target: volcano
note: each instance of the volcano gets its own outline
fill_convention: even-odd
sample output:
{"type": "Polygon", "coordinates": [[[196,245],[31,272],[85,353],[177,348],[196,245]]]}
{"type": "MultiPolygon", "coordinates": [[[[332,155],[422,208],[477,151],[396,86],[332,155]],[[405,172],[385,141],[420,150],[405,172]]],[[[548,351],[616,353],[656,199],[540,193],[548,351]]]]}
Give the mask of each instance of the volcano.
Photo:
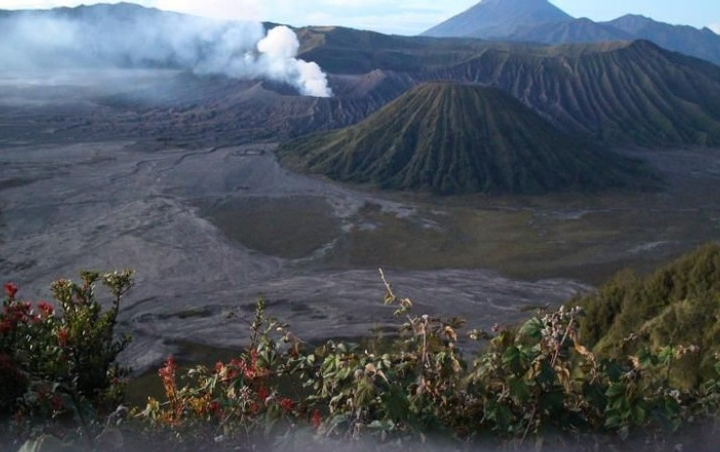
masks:
{"type": "Polygon", "coordinates": [[[426,31],[423,35],[431,37],[460,37],[483,38],[501,38],[510,36],[524,29],[532,28],[549,23],[559,23],[569,21],[573,18],[546,0],[484,0],[469,9],[426,31]]]}
{"type": "Polygon", "coordinates": [[[539,194],[556,191],[579,190],[583,191],[637,185],[644,179],[637,163],[608,152],[599,152],[585,142],[564,135],[516,99],[497,89],[474,85],[436,82],[424,84],[414,88],[357,125],[335,131],[320,133],[288,142],[278,150],[281,160],[288,165],[310,172],[322,174],[339,181],[369,184],[384,189],[404,189],[428,191],[438,194],[485,193],[490,194],[539,194]]]}

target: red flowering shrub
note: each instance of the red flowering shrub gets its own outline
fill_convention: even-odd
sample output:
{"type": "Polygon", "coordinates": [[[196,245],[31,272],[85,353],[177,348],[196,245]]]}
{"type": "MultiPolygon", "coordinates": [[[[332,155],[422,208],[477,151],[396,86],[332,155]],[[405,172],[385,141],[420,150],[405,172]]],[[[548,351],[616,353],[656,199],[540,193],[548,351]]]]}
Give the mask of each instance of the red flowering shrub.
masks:
{"type": "Polygon", "coordinates": [[[318,409],[314,409],[312,415],[310,419],[310,422],[313,428],[317,429],[321,426],[322,422],[322,417],[319,410],[318,409]]]}
{"type": "Polygon", "coordinates": [[[648,443],[650,450],[660,450],[683,422],[715,417],[720,407],[720,382],[712,380],[692,392],[672,387],[665,377],[672,355],[688,348],[649,350],[628,360],[601,360],[579,342],[579,320],[584,313],[578,308],[537,315],[518,328],[497,329],[491,334],[474,330],[468,333],[470,340],[489,340],[487,347],[471,362],[461,355],[459,334],[463,321],[411,314],[411,300],[396,297],[387,281],[386,304],[396,307],[395,315],[403,320],[396,337],[390,341],[360,345],[331,341],[309,350],[279,323],[265,316],[262,302],[258,305],[251,344],[235,361],[217,363],[212,370],[202,366],[181,373],[171,360],[159,371],[165,385],[166,402],[152,400],[139,417],[191,450],[220,450],[272,450],[261,440],[270,438],[280,450],[312,450],[315,442],[338,442],[337,449],[343,449],[342,441],[368,441],[404,450],[415,449],[434,434],[456,441],[459,450],[466,450],[475,441],[490,437],[509,448],[547,442],[547,450],[555,450],[549,439],[561,435],[563,442],[590,440],[596,449],[616,447],[630,432],[648,443]]]}
{"type": "Polygon", "coordinates": [[[127,338],[118,339],[113,335],[120,299],[132,285],[132,272],[127,271],[101,276],[97,273],[89,272],[82,273],[82,284],[60,279],[51,285],[57,308],[44,300],[36,305],[18,298],[18,287],[12,283],[4,284],[4,297],[0,314],[0,444],[18,444],[25,438],[37,435],[54,426],[69,427],[75,425],[92,441],[95,420],[114,409],[122,400],[123,387],[120,379],[129,371],[118,366],[116,359],[128,342],[127,338]],[[103,310],[95,295],[97,282],[102,282],[113,297],[112,308],[103,310]]]}
{"type": "Polygon", "coordinates": [[[145,409],[138,414],[140,418],[150,422],[155,433],[160,432],[194,450],[208,444],[217,443],[251,445],[260,438],[285,432],[291,429],[300,412],[296,409],[299,404],[280,389],[278,377],[282,374],[284,364],[279,342],[271,338],[272,333],[284,332],[284,325],[264,316],[264,305],[260,301],[253,326],[253,337],[251,345],[238,357],[226,363],[220,361],[211,369],[204,366],[199,366],[185,372],[179,382],[177,377],[178,367],[173,357],[168,358],[159,371],[165,394],[165,402],[151,398],[145,409]]]}
{"type": "MultiPolygon", "coordinates": [[[[369,444],[376,451],[381,444],[398,451],[419,450],[436,434],[453,443],[457,450],[469,450],[488,437],[510,450],[515,446],[556,450],[557,440],[578,450],[617,450],[626,446],[625,438],[633,434],[644,451],[677,450],[675,432],[688,424],[699,427],[698,420],[716,420],[720,407],[720,380],[713,377],[690,389],[674,386],[668,376],[671,365],[682,355],[697,352],[691,344],[638,348],[638,353],[623,359],[601,358],[582,345],[579,326],[583,311],[577,308],[538,313],[518,328],[494,329],[492,334],[474,330],[468,333],[469,340],[487,340],[486,348],[469,359],[461,353],[461,320],[412,314],[412,301],[397,297],[386,280],[386,304],[393,307],[400,322],[397,333],[389,340],[359,344],[332,341],[310,348],[287,331],[286,325],[266,316],[263,302],[258,302],[250,343],[237,358],[208,367],[181,368],[173,357],[167,359],[158,372],[165,392],[163,400],[150,398],[144,409],[134,408],[124,430],[107,428],[98,436],[103,410],[117,403],[119,369],[114,360],[126,341],[114,339],[112,333],[120,297],[131,284],[128,273],[104,278],[117,300],[110,311],[103,312],[96,303],[92,286],[99,276],[86,273],[83,287],[61,280],[52,286],[63,313],[17,300],[17,290],[8,290],[0,319],[0,366],[2,415],[0,452],[9,439],[32,435],[25,428],[32,424],[35,434],[51,431],[56,439],[69,431],[79,432],[82,448],[74,441],[71,450],[116,450],[127,440],[125,450],[169,450],[190,451],[311,450],[320,442],[324,449],[344,449],[346,441],[369,444]],[[101,443],[102,436],[117,438],[113,444],[101,443]]],[[[40,450],[44,436],[28,446],[27,450],[40,450]]]]}
{"type": "Polygon", "coordinates": [[[6,297],[10,299],[14,299],[16,294],[18,290],[18,287],[13,283],[9,282],[9,283],[4,284],[4,290],[6,297]]]}

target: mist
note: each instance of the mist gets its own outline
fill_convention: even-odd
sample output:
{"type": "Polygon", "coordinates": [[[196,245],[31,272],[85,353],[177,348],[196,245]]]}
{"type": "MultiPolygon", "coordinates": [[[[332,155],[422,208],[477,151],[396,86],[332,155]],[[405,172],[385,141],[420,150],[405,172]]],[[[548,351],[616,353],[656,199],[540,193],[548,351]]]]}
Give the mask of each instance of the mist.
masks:
{"type": "Polygon", "coordinates": [[[239,79],[262,79],[285,83],[296,88],[301,95],[328,97],[332,95],[326,76],[317,64],[297,58],[300,45],[296,34],[287,26],[278,26],[267,31],[261,22],[220,21],[150,9],[124,4],[59,9],[47,11],[29,11],[16,13],[0,19],[0,72],[48,71],[85,68],[155,68],[189,70],[198,75],[222,75],[239,79]]]}

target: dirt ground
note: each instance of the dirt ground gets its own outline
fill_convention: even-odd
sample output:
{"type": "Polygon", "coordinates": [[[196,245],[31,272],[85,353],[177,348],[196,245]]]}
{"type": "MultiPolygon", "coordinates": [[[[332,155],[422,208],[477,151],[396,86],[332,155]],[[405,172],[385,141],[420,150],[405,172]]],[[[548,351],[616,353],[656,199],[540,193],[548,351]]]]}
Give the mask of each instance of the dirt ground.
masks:
{"type": "MultiPolygon", "coordinates": [[[[192,150],[165,150],[150,154],[134,150],[131,142],[13,147],[0,151],[5,187],[0,193],[3,202],[1,275],[21,285],[23,298],[48,298],[47,284],[56,278],[75,276],[80,269],[116,269],[130,267],[137,271],[137,285],[122,308],[121,325],[136,338],[126,358],[139,370],[175,351],[176,342],[186,341],[221,347],[240,345],[246,337],[247,324],[241,319],[251,316],[251,306],[261,294],[270,301],[270,313],[291,323],[300,336],[312,340],[328,337],[363,335],[372,327],[392,319],[389,310],[382,307],[383,285],[376,268],[332,270],[322,268],[323,247],[331,248],[357,210],[369,202],[402,216],[407,206],[284,171],[263,146],[192,150]],[[282,198],[288,202],[327,203],[326,222],[336,223],[335,234],[307,255],[290,259],[268,255],[244,246],[203,215],[208,207],[234,199],[274,205],[282,198]]],[[[516,322],[526,304],[558,303],[584,286],[556,281],[525,282],[510,280],[488,270],[388,270],[388,276],[400,292],[417,299],[420,309],[442,314],[450,303],[452,315],[466,315],[484,328],[496,322],[516,322]]],[[[271,227],[281,216],[258,223],[258,228],[271,227]]],[[[271,235],[263,239],[270,247],[274,239],[271,235]]]]}
{"type": "MultiPolygon", "coordinates": [[[[135,337],[123,359],[140,372],[190,343],[219,348],[240,346],[247,338],[247,323],[258,295],[266,297],[271,314],[289,322],[296,333],[306,340],[364,335],[371,328],[389,326],[392,311],[382,305],[384,288],[377,269],[382,266],[398,292],[413,299],[418,312],[466,317],[473,327],[487,328],[496,323],[513,323],[525,317],[528,307],[557,304],[626,265],[654,266],[717,236],[720,228],[720,152],[713,150],[625,151],[646,159],[667,178],[668,189],[660,193],[517,199],[442,199],[364,191],[289,172],[277,164],[271,143],[216,145],[160,140],[167,133],[158,129],[158,136],[122,136],[132,125],[153,117],[107,105],[96,100],[131,89],[109,74],[96,83],[0,77],[0,279],[18,283],[25,299],[47,299],[49,282],[60,277],[73,277],[82,269],[109,270],[130,267],[137,271],[137,285],[127,297],[121,313],[121,328],[135,337]],[[87,123],[105,123],[95,134],[87,123]],[[117,121],[117,133],[107,133],[117,121]]],[[[133,73],[133,86],[143,86],[169,74],[133,73]]],[[[154,130],[152,124],[143,124],[143,130],[154,130]]]]}

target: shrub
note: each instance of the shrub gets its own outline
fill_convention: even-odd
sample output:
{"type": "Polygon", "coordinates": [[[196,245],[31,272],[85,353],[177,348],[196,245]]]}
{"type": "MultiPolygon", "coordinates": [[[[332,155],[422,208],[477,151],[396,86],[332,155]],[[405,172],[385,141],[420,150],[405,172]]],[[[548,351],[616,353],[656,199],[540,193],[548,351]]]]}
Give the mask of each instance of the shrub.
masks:
{"type": "Polygon", "coordinates": [[[697,391],[673,386],[668,377],[673,362],[698,350],[685,347],[643,347],[637,354],[619,359],[601,359],[580,343],[578,331],[584,312],[579,307],[538,314],[519,327],[487,332],[473,330],[467,334],[474,340],[490,339],[485,349],[469,362],[460,351],[462,320],[411,314],[412,301],[396,296],[387,280],[386,304],[396,306],[395,316],[402,321],[394,340],[361,345],[332,341],[311,349],[287,330],[287,326],[266,317],[263,303],[259,303],[252,329],[253,341],[237,360],[217,364],[212,370],[201,365],[180,376],[172,359],[159,371],[167,392],[165,402],[154,400],[138,415],[192,450],[204,441],[248,447],[279,439],[285,447],[300,441],[357,441],[414,448],[435,436],[452,440],[459,449],[489,438],[498,445],[513,446],[545,443],[551,451],[558,445],[550,440],[561,438],[562,443],[611,446],[630,437],[639,438],[658,450],[683,424],[711,418],[717,413],[720,389],[716,379],[709,380],[697,391]]]}
{"type": "MultiPolygon", "coordinates": [[[[264,302],[260,301],[257,306],[250,345],[236,358],[227,363],[219,362],[213,367],[197,366],[185,372],[182,376],[178,375],[178,365],[173,357],[168,358],[158,372],[163,384],[166,399],[162,402],[151,397],[144,410],[135,410],[135,416],[142,420],[146,437],[164,442],[176,443],[190,450],[199,450],[208,445],[213,445],[213,450],[222,450],[226,444],[231,449],[238,445],[249,447],[258,441],[283,435],[293,428],[293,423],[307,414],[298,401],[300,396],[298,392],[283,388],[282,376],[286,373],[288,360],[296,353],[300,343],[292,340],[290,334],[280,322],[265,316],[264,302]]],[[[318,423],[316,414],[313,422],[318,423]]]]}
{"type": "Polygon", "coordinates": [[[115,409],[123,399],[123,379],[130,370],[117,365],[117,356],[128,344],[128,337],[115,338],[115,329],[121,298],[133,284],[131,271],[101,275],[95,272],[82,272],[80,285],[68,280],[55,281],[51,287],[54,304],[42,301],[36,304],[19,299],[17,286],[8,282],[4,287],[3,309],[0,313],[0,438],[6,447],[19,444],[25,439],[49,432],[63,436],[72,433],[91,445],[100,426],[98,420],[115,409]],[[112,297],[109,309],[104,309],[96,297],[96,286],[99,281],[105,286],[112,297]]]}
{"type": "MultiPolygon", "coordinates": [[[[679,386],[670,378],[672,369],[698,353],[698,347],[641,341],[616,346],[633,352],[619,356],[599,356],[581,343],[580,333],[586,313],[578,307],[538,313],[518,327],[468,332],[464,340],[462,319],[413,314],[411,300],[397,296],[381,273],[387,292],[384,303],[395,308],[398,330],[391,338],[357,344],[330,340],[316,348],[299,340],[284,323],[267,316],[262,299],[257,305],[248,346],[233,360],[182,370],[171,357],[158,370],[166,394],[162,400],[150,398],[146,406],[133,409],[121,432],[110,420],[105,428],[100,421],[122,398],[122,386],[117,378],[127,372],[116,364],[117,354],[127,345],[127,338],[115,339],[113,333],[121,297],[133,283],[129,272],[104,276],[85,272],[81,286],[62,280],[51,286],[62,315],[47,303],[35,305],[18,301],[16,287],[8,284],[0,324],[3,439],[15,438],[7,450],[16,450],[18,439],[37,438],[27,444],[28,450],[60,449],[70,443],[74,450],[138,449],[139,444],[150,450],[289,450],[345,447],[350,443],[405,450],[424,448],[434,437],[449,441],[453,450],[466,450],[486,441],[507,448],[534,446],[538,449],[555,450],[564,445],[599,450],[622,447],[632,438],[634,450],[672,450],[687,438],[675,437],[682,427],[703,425],[703,421],[716,419],[720,402],[717,358],[713,375],[692,387],[679,386]],[[101,279],[114,297],[110,309],[104,311],[95,299],[94,287],[101,279]],[[484,349],[473,355],[462,353],[466,341],[484,341],[484,349]]],[[[676,317],[687,315],[681,308],[676,317]]]]}
{"type": "Polygon", "coordinates": [[[670,376],[674,384],[687,388],[695,387],[715,375],[716,356],[720,351],[718,336],[720,329],[720,317],[716,314],[720,308],[720,244],[710,243],[682,257],[645,278],[640,278],[627,271],[623,272],[591,294],[570,302],[584,307],[588,315],[581,320],[581,337],[587,346],[602,356],[619,359],[628,354],[638,354],[644,348],[660,349],[665,346],[680,347],[699,347],[698,353],[683,356],[671,369],[670,376]]]}

